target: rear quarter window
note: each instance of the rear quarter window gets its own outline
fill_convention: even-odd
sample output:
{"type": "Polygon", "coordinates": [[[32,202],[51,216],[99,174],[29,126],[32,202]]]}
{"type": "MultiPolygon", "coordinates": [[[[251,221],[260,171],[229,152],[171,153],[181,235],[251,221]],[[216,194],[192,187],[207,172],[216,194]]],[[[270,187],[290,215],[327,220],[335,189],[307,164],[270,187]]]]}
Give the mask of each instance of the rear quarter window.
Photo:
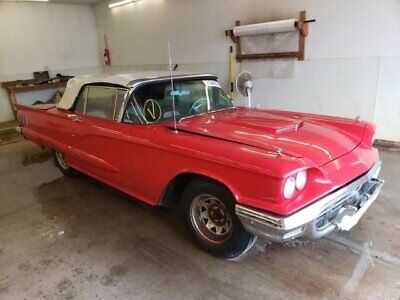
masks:
{"type": "Polygon", "coordinates": [[[109,119],[113,120],[114,118],[116,107],[116,96],[118,90],[114,88],[102,87],[88,87],[86,109],[86,115],[100,118],[109,119]]]}

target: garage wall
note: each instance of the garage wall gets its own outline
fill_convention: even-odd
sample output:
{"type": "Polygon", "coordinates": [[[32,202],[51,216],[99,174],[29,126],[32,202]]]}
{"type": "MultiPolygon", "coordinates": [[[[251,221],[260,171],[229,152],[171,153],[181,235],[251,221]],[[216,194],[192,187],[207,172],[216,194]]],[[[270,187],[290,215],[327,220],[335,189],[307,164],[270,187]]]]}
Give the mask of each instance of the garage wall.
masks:
{"type": "MultiPolygon", "coordinates": [[[[296,17],[299,11],[305,9],[311,18],[316,18],[318,22],[310,26],[310,35],[307,41],[306,62],[295,62],[295,74],[286,79],[259,79],[255,81],[254,104],[258,106],[352,117],[360,116],[365,119],[374,120],[379,126],[378,138],[390,140],[400,141],[400,1],[396,0],[375,1],[371,0],[340,0],[334,1],[322,0],[232,0],[228,1],[214,0],[142,0],[136,3],[112,9],[108,8],[105,1],[96,4],[95,9],[100,45],[103,49],[103,34],[107,33],[112,55],[113,71],[122,71],[140,69],[155,69],[166,68],[167,56],[167,42],[171,40],[173,51],[173,60],[180,65],[180,70],[186,69],[216,73],[227,87],[228,71],[228,48],[231,42],[224,35],[224,30],[232,27],[235,20],[240,19],[242,24],[296,17]]],[[[236,71],[241,68],[237,64],[236,71]]]]}
{"type": "MultiPolygon", "coordinates": [[[[88,5],[11,2],[0,2],[0,81],[6,81],[33,78],[33,71],[48,70],[52,76],[58,73],[75,75],[98,72],[100,64],[96,26],[93,5],[88,5]]],[[[0,122],[13,119],[11,108],[5,91],[0,89],[0,122]]]]}

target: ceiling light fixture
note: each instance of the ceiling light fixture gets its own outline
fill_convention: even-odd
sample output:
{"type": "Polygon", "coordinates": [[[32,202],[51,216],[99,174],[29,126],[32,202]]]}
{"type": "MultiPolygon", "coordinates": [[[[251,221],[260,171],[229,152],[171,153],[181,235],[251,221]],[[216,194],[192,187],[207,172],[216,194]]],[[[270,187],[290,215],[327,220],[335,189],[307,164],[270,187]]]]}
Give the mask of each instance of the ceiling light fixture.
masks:
{"type": "Polygon", "coordinates": [[[112,8],[120,6],[129,4],[133,2],[135,2],[138,0],[121,0],[123,1],[119,1],[109,4],[108,7],[111,8],[112,8]]]}

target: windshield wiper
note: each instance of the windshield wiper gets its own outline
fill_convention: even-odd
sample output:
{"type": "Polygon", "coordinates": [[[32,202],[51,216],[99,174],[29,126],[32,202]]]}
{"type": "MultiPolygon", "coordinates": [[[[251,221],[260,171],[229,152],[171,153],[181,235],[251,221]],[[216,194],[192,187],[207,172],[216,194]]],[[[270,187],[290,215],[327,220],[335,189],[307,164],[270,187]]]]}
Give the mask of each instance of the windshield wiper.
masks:
{"type": "Polygon", "coordinates": [[[198,114],[182,117],[178,122],[179,123],[184,120],[188,120],[187,119],[199,116],[203,116],[207,114],[212,113],[218,112],[230,109],[237,109],[237,107],[235,106],[230,106],[232,107],[220,108],[222,109],[213,110],[198,114]]]}

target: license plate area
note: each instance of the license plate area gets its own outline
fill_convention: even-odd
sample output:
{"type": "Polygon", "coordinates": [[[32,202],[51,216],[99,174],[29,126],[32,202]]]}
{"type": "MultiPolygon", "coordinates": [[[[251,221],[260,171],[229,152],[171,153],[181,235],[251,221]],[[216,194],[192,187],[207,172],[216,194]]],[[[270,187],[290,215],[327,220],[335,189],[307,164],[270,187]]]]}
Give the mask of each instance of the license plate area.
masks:
{"type": "Polygon", "coordinates": [[[317,218],[316,223],[316,227],[317,231],[322,231],[333,223],[340,223],[340,227],[344,230],[349,230],[357,223],[358,219],[353,217],[360,210],[376,191],[383,183],[377,179],[371,179],[363,184],[357,189],[338,201],[334,204],[328,208],[317,218]]]}

